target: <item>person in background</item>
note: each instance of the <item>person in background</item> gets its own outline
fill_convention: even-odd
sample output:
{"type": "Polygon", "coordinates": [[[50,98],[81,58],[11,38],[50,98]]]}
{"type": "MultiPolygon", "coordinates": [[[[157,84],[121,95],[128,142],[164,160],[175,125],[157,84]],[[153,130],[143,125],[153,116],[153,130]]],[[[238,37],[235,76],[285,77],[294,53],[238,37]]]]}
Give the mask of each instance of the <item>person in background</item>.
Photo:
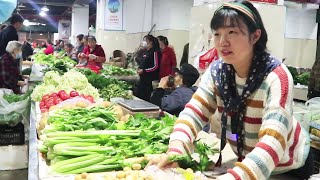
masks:
{"type": "MultiPolygon", "coordinates": [[[[289,71],[283,63],[268,53],[266,48],[268,37],[258,10],[248,1],[225,3],[215,11],[210,26],[214,34],[214,46],[218,51],[220,59],[214,62],[203,75],[198,89],[177,119],[169,141],[168,154],[185,154],[190,151],[199,132],[208,122],[211,115],[218,111],[217,118],[221,119],[221,132],[220,155],[214,166],[221,166],[223,156],[221,152],[228,141],[238,158],[232,169],[228,169],[226,173],[216,178],[218,180],[234,180],[238,179],[251,180],[269,179],[271,174],[288,173],[299,179],[309,179],[314,170],[313,154],[310,150],[310,141],[309,134],[294,117],[292,108],[293,98],[293,79],[289,71]]],[[[163,155],[161,159],[152,161],[160,168],[168,168],[173,166],[167,155],[163,155]]]]}
{"type": "Polygon", "coordinates": [[[47,39],[47,41],[45,45],[46,45],[46,50],[45,48],[44,52],[46,55],[53,54],[54,53],[54,49],[52,43],[50,39],[47,39]]]}
{"type": "Polygon", "coordinates": [[[184,46],[182,58],[181,59],[180,66],[182,66],[184,64],[188,64],[189,52],[189,43],[188,43],[184,46]]]}
{"type": "Polygon", "coordinates": [[[160,69],[160,74],[159,72],[160,79],[167,76],[171,75],[175,75],[174,74],[173,68],[176,68],[177,63],[176,60],[176,56],[174,50],[170,47],[168,47],[169,43],[167,38],[163,36],[157,36],[159,43],[162,54],[160,69]]]}
{"type": "Polygon", "coordinates": [[[93,36],[88,36],[87,41],[88,41],[88,45],[84,50],[82,54],[81,52],[78,56],[79,60],[82,61],[87,60],[87,65],[90,69],[90,67],[95,68],[95,66],[98,67],[99,70],[103,68],[102,65],[106,60],[105,53],[101,45],[98,45],[95,37],[93,36]]]}
{"type": "Polygon", "coordinates": [[[308,90],[308,99],[311,99],[315,97],[320,97],[320,58],[318,57],[317,57],[315,62],[311,70],[309,81],[308,90]]]}
{"type": "Polygon", "coordinates": [[[77,55],[76,51],[71,43],[67,43],[64,45],[64,49],[65,53],[64,52],[63,56],[67,56],[72,59],[72,60],[77,61],[77,55]]]}
{"type": "Polygon", "coordinates": [[[25,81],[19,81],[21,78],[19,68],[19,63],[21,58],[22,60],[22,45],[20,42],[16,41],[11,41],[7,43],[6,52],[1,56],[0,61],[0,88],[2,88],[11,89],[15,94],[19,94],[20,92],[20,87],[27,85],[23,82],[25,81]]]}
{"type": "Polygon", "coordinates": [[[145,53],[137,71],[140,77],[140,79],[134,92],[134,95],[141,99],[145,100],[146,101],[150,101],[150,97],[153,90],[152,84],[152,80],[153,81],[159,80],[160,63],[161,57],[161,52],[159,44],[158,39],[151,35],[148,35],[144,37],[143,46],[147,49],[146,53],[145,53]]]}
{"type": "Polygon", "coordinates": [[[81,53],[82,52],[83,52],[85,46],[83,42],[84,35],[83,34],[79,34],[76,38],[77,41],[76,44],[77,55],[81,53]]]}
{"type": "Polygon", "coordinates": [[[59,51],[57,52],[64,50],[64,41],[62,40],[58,40],[58,43],[56,40],[56,44],[54,48],[54,51],[59,51]]]}
{"type": "Polygon", "coordinates": [[[24,20],[24,19],[21,15],[17,14],[12,14],[12,15],[10,18],[10,25],[4,29],[0,32],[0,56],[4,54],[6,52],[6,48],[9,41],[18,41],[18,31],[22,28],[24,20]]]}
{"type": "Polygon", "coordinates": [[[193,87],[200,75],[196,68],[189,64],[185,64],[179,69],[175,68],[174,84],[170,84],[170,76],[163,77],[160,81],[158,88],[154,90],[150,98],[150,102],[159,106],[162,110],[174,115],[178,116],[180,112],[184,109],[185,105],[189,102],[192,96],[196,91],[198,87],[193,87]],[[175,87],[174,91],[170,93],[171,90],[167,90],[173,86],[175,87]]]}
{"type": "Polygon", "coordinates": [[[31,40],[29,37],[28,41],[25,41],[22,47],[22,56],[23,60],[28,60],[29,58],[29,56],[33,55],[33,49],[31,45],[31,40]]]}

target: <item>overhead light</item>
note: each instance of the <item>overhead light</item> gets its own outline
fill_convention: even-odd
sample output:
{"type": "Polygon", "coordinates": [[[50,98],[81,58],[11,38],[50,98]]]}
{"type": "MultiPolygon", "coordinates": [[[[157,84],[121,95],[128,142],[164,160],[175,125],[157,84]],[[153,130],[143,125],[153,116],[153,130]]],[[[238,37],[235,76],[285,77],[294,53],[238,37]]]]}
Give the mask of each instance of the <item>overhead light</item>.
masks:
{"type": "Polygon", "coordinates": [[[43,17],[47,15],[44,11],[42,11],[38,14],[43,17]]]}
{"type": "Polygon", "coordinates": [[[30,21],[26,19],[25,19],[23,23],[23,25],[28,26],[30,25],[30,21]]]}
{"type": "Polygon", "coordinates": [[[46,12],[50,11],[49,10],[47,6],[43,6],[41,9],[42,11],[46,12]]]}
{"type": "Polygon", "coordinates": [[[44,35],[42,34],[41,32],[40,36],[44,35]]]}
{"type": "Polygon", "coordinates": [[[42,26],[46,26],[46,24],[41,24],[42,26]]]}

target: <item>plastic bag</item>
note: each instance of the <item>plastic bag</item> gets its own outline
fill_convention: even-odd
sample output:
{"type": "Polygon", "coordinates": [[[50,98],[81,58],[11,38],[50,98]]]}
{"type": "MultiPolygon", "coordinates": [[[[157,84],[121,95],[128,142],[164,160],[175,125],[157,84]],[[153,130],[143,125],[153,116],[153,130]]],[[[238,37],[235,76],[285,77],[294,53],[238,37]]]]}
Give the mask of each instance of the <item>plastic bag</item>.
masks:
{"type": "Polygon", "coordinates": [[[44,75],[43,70],[47,68],[47,67],[46,65],[42,65],[34,63],[31,68],[32,69],[31,72],[30,77],[43,77],[44,75]]]}
{"type": "Polygon", "coordinates": [[[9,103],[2,97],[6,94],[13,94],[12,90],[6,89],[0,89],[0,125],[5,125],[14,126],[16,125],[20,122],[28,119],[29,107],[30,107],[29,104],[30,99],[28,98],[22,101],[11,103],[9,103]]]}

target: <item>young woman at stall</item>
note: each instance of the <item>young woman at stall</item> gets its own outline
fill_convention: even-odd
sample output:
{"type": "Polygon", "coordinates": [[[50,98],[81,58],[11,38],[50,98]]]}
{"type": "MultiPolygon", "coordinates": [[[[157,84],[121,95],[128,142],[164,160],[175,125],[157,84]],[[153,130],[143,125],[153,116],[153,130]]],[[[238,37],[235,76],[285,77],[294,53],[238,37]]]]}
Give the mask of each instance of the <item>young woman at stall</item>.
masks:
{"type": "Polygon", "coordinates": [[[137,71],[140,77],[140,80],[138,84],[134,93],[137,97],[147,101],[150,101],[150,97],[153,89],[152,86],[152,81],[160,80],[159,79],[159,68],[161,56],[161,53],[158,40],[154,36],[150,35],[146,35],[144,39],[143,43],[147,50],[144,54],[143,57],[142,61],[140,62],[139,67],[137,71]]]}
{"type": "Polygon", "coordinates": [[[105,53],[101,45],[98,45],[95,37],[93,36],[89,36],[88,39],[88,45],[84,50],[79,56],[80,61],[83,61],[84,59],[88,61],[86,66],[91,69],[98,70],[102,69],[102,65],[106,60],[105,53]]]}
{"type": "Polygon", "coordinates": [[[160,47],[162,54],[160,69],[160,79],[167,76],[172,75],[174,75],[174,73],[173,69],[176,68],[177,63],[176,60],[176,56],[174,51],[173,48],[172,48],[168,46],[169,44],[167,37],[162,36],[158,36],[157,38],[159,42],[160,47]]]}
{"type": "MultiPolygon", "coordinates": [[[[225,147],[227,140],[238,157],[234,168],[228,170],[226,174],[217,178],[224,180],[234,179],[255,180],[268,179],[272,173],[282,173],[286,172],[294,174],[301,179],[308,179],[313,170],[312,153],[309,153],[310,145],[309,135],[292,115],[293,89],[293,79],[285,65],[268,53],[266,49],[267,39],[267,34],[260,16],[256,8],[250,2],[244,1],[240,3],[225,3],[215,12],[211,21],[211,28],[214,33],[214,43],[220,56],[220,60],[215,61],[202,77],[200,85],[193,97],[177,120],[173,132],[170,137],[168,154],[183,154],[190,150],[197,134],[208,122],[209,116],[218,110],[221,121],[221,151],[225,147]]],[[[167,167],[171,165],[166,154],[159,162],[151,162],[161,167],[167,167]]],[[[221,154],[216,164],[221,166],[222,158],[221,154]]]]}

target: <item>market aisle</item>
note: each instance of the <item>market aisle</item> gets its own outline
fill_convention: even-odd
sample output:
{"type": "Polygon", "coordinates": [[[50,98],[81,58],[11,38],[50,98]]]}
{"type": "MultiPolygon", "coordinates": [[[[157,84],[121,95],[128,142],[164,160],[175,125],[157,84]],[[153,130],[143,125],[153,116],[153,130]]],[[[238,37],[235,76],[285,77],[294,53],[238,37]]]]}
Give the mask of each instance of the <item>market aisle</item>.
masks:
{"type": "Polygon", "coordinates": [[[28,170],[26,169],[21,169],[23,170],[19,170],[5,171],[0,171],[0,180],[27,180],[28,178],[28,170]]]}

